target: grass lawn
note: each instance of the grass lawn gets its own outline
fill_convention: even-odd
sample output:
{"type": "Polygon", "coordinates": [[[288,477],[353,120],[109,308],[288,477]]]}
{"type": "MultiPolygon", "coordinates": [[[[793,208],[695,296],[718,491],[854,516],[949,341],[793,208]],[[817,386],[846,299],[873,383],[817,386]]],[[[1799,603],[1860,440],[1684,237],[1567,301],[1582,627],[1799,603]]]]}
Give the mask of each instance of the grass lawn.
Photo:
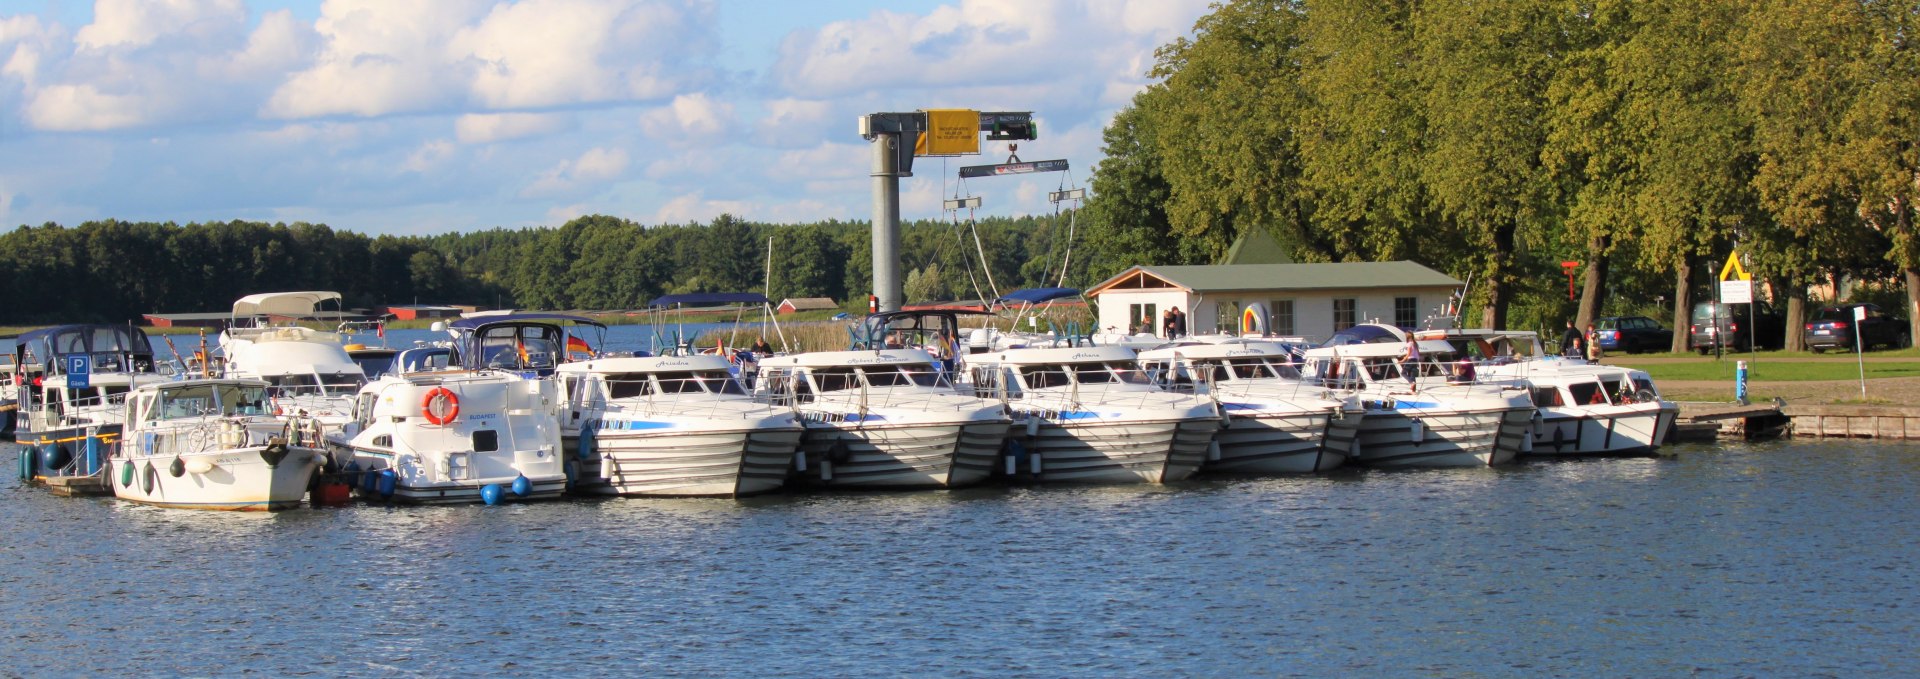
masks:
{"type": "MultiPolygon", "coordinates": [[[[1786,381],[1817,381],[1858,379],[1858,368],[1854,363],[1834,362],[1815,363],[1809,362],[1763,361],[1756,365],[1750,364],[1749,380],[1786,381]]],[[[1666,363],[1633,366],[1649,373],[1658,381],[1697,381],[1733,379],[1736,365],[1731,361],[1716,362],[1666,363]]],[[[1920,362],[1880,362],[1865,364],[1866,377],[1870,379],[1920,376],[1920,362]]]]}
{"type": "MultiPolygon", "coordinates": [[[[1771,358],[1788,360],[1818,356],[1825,357],[1851,356],[1853,352],[1849,349],[1845,351],[1831,350],[1821,354],[1815,354],[1810,351],[1789,352],[1780,350],[1762,350],[1754,353],[1729,351],[1724,353],[1724,360],[1736,360],[1752,358],[1762,361],[1771,358]]],[[[1608,359],[1621,359],[1625,361],[1641,358],[1715,358],[1711,352],[1705,356],[1691,352],[1668,352],[1630,353],[1611,352],[1606,355],[1608,359]]],[[[1920,346],[1900,349],[1870,349],[1864,354],[1868,357],[1911,357],[1920,358],[1920,346]]]]}

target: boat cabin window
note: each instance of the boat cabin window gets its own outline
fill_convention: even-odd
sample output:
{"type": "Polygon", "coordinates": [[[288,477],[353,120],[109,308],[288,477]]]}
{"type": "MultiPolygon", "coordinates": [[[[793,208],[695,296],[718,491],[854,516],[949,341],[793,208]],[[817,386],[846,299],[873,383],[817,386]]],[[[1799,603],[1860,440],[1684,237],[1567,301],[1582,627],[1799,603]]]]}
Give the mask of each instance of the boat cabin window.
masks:
{"type": "Polygon", "coordinates": [[[1597,382],[1580,382],[1567,385],[1567,389],[1572,405],[1607,405],[1608,401],[1601,384],[1597,382]]]}
{"type": "Polygon", "coordinates": [[[905,386],[947,387],[951,385],[942,374],[929,365],[901,365],[897,366],[879,366],[861,369],[869,387],[905,386]]]}
{"type": "Polygon", "coordinates": [[[1608,394],[1618,394],[1622,393],[1622,381],[1619,377],[1607,378],[1602,377],[1602,380],[1605,390],[1608,394]]]}
{"type": "Polygon", "coordinates": [[[1069,386],[1071,381],[1066,372],[1056,366],[1020,366],[1021,381],[1030,389],[1036,389],[1069,386]]]}
{"type": "Polygon", "coordinates": [[[378,396],[371,393],[359,394],[354,409],[355,420],[362,430],[371,425],[374,418],[374,411],[378,396]]]}
{"type": "Polygon", "coordinates": [[[1650,393],[1657,394],[1652,381],[1650,377],[1644,377],[1636,375],[1632,379],[1636,392],[1643,391],[1650,393]]]}
{"type": "MultiPolygon", "coordinates": [[[[361,367],[364,377],[368,379],[377,379],[390,370],[395,356],[393,352],[378,352],[365,354],[353,355],[352,360],[361,367]]],[[[444,369],[443,365],[440,369],[444,369]]]]}
{"type": "Polygon", "coordinates": [[[1532,399],[1535,407],[1560,407],[1566,405],[1560,391],[1557,387],[1533,387],[1532,392],[1532,399]]]}
{"type": "Polygon", "coordinates": [[[1365,368],[1370,380],[1376,382],[1386,381],[1392,379],[1401,378],[1399,363],[1391,358],[1367,358],[1365,362],[1365,368]]]}
{"type": "Polygon", "coordinates": [[[484,363],[481,367],[499,369],[544,369],[553,367],[557,364],[558,348],[552,329],[542,326],[511,326],[483,328],[478,340],[479,351],[484,363]]]}
{"type": "Polygon", "coordinates": [[[859,388],[860,382],[856,369],[848,367],[815,369],[808,372],[815,390],[822,393],[859,388]]]}
{"type": "MultiPolygon", "coordinates": [[[[653,387],[649,375],[645,373],[621,373],[619,374],[607,374],[602,377],[609,399],[633,398],[653,394],[653,387]]],[[[591,381],[583,381],[581,389],[591,389],[590,385],[591,381]]],[[[584,395],[581,400],[586,400],[584,395]]]]}
{"type": "Polygon", "coordinates": [[[657,373],[652,376],[658,381],[658,393],[667,394],[692,394],[709,393],[742,394],[746,393],[739,384],[728,372],[721,370],[708,370],[704,371],[683,371],[657,373]]]}
{"type": "Polygon", "coordinates": [[[150,421],[174,419],[212,414],[237,415],[263,414],[268,410],[266,388],[233,384],[196,384],[178,387],[164,388],[160,391],[156,407],[149,409],[146,419],[150,421]]]}

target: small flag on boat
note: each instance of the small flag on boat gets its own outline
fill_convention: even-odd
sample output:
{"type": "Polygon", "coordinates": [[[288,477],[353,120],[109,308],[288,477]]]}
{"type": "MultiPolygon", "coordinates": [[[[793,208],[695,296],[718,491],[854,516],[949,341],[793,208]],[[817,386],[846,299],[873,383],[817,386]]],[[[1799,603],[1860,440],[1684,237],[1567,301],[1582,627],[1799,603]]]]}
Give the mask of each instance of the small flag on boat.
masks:
{"type": "Polygon", "coordinates": [[[577,353],[592,355],[593,351],[592,348],[584,339],[569,335],[567,338],[567,348],[569,355],[577,353]]]}
{"type": "Polygon", "coordinates": [[[517,353],[520,360],[520,365],[523,367],[530,365],[531,361],[522,337],[516,336],[515,341],[517,353]]]}
{"type": "Polygon", "coordinates": [[[384,338],[384,321],[380,321],[376,326],[376,336],[380,338],[384,338]]]}

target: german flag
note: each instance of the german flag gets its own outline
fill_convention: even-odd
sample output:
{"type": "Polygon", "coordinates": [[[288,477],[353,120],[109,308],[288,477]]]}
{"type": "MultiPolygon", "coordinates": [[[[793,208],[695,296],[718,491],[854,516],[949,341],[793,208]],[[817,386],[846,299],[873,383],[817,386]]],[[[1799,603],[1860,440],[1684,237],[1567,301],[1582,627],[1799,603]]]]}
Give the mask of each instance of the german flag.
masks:
{"type": "Polygon", "coordinates": [[[565,341],[568,355],[579,354],[593,355],[593,349],[584,339],[569,335],[565,341]]]}

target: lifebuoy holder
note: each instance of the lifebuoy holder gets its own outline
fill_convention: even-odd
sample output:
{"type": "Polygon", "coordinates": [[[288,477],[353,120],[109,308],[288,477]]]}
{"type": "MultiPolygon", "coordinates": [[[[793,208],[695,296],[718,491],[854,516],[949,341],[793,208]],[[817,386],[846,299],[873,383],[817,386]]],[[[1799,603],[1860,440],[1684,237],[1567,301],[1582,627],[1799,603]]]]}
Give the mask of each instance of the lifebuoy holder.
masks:
{"type": "Polygon", "coordinates": [[[435,387],[426,394],[422,401],[423,412],[427,421],[435,425],[445,425],[455,420],[458,416],[460,407],[458,398],[454,393],[443,387],[435,387]]]}

